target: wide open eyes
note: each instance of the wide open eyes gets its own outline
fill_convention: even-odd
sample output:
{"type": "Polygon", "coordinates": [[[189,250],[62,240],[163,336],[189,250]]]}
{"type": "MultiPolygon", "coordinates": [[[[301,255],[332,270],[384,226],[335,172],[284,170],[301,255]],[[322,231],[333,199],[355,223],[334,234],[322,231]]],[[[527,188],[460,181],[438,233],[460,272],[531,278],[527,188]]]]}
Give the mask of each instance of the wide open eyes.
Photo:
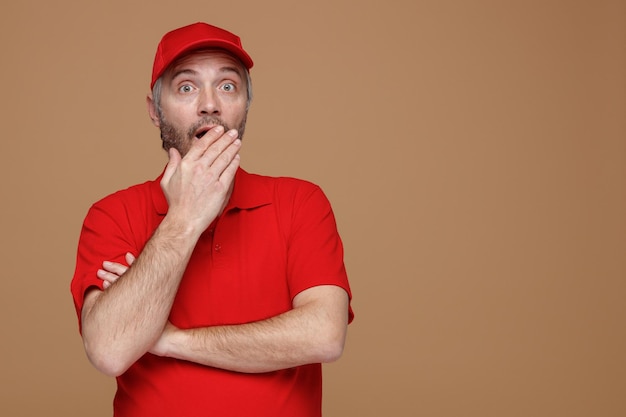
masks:
{"type": "Polygon", "coordinates": [[[231,82],[227,82],[227,83],[222,84],[221,88],[223,91],[230,92],[234,92],[236,89],[235,84],[231,82]]]}
{"type": "Polygon", "coordinates": [[[192,86],[188,84],[185,84],[179,87],[179,91],[182,93],[188,93],[192,91],[193,89],[193,87],[192,86]]]}

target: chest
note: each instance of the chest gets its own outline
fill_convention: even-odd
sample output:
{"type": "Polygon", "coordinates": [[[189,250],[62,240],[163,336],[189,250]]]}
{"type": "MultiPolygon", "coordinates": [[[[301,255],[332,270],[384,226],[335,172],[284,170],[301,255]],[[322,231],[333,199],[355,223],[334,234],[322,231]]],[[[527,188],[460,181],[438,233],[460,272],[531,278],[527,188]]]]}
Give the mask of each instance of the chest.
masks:
{"type": "Polygon", "coordinates": [[[287,237],[279,220],[269,205],[251,210],[234,210],[229,212],[209,227],[201,237],[196,246],[180,285],[171,314],[172,323],[181,327],[191,327],[242,323],[264,319],[285,312],[291,308],[291,298],[287,274],[287,237]]]}

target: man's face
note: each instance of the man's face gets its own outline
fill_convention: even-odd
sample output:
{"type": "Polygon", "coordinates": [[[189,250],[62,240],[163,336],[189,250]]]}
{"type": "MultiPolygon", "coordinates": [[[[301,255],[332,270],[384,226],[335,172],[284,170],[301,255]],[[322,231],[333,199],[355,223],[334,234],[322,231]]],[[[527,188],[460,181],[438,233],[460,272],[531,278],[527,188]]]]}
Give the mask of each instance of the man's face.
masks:
{"type": "Polygon", "coordinates": [[[227,130],[234,128],[238,130],[239,137],[243,137],[247,115],[247,85],[246,70],[239,61],[227,53],[219,50],[206,50],[192,53],[174,62],[163,75],[160,102],[161,112],[156,110],[157,103],[152,103],[151,115],[154,122],[160,129],[163,145],[166,150],[172,147],[176,148],[182,156],[186,154],[194,140],[204,135],[211,128],[221,124],[227,130]]]}

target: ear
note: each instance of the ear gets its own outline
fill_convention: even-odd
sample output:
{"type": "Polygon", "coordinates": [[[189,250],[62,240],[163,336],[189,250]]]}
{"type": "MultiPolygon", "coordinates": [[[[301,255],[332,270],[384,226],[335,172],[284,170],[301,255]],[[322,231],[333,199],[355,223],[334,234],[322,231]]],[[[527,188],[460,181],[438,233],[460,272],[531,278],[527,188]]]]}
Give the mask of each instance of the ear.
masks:
{"type": "Polygon", "coordinates": [[[146,97],[146,100],[148,113],[152,122],[156,127],[160,127],[160,121],[158,115],[158,114],[154,100],[151,93],[146,97]]]}

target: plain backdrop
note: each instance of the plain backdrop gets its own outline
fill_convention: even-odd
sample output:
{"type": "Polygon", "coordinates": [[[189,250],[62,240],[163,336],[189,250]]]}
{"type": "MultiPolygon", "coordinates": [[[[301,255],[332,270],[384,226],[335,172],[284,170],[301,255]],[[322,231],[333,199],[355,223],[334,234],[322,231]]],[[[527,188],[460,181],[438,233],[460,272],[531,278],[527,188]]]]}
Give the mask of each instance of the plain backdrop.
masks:
{"type": "Polygon", "coordinates": [[[320,184],[332,202],[344,243],[356,314],[341,361],[325,366],[324,416],[625,416],[626,408],[626,6],[623,1],[370,0],[265,1],[22,1],[0,5],[1,228],[2,244],[0,416],[110,416],[115,383],[92,368],[84,355],[69,289],[81,223],[91,203],[114,191],[158,176],[167,160],[145,108],[153,55],[160,37],[172,28],[203,20],[239,33],[255,62],[252,74],[255,94],[242,151],[242,166],[252,172],[300,177],[320,184]]]}

